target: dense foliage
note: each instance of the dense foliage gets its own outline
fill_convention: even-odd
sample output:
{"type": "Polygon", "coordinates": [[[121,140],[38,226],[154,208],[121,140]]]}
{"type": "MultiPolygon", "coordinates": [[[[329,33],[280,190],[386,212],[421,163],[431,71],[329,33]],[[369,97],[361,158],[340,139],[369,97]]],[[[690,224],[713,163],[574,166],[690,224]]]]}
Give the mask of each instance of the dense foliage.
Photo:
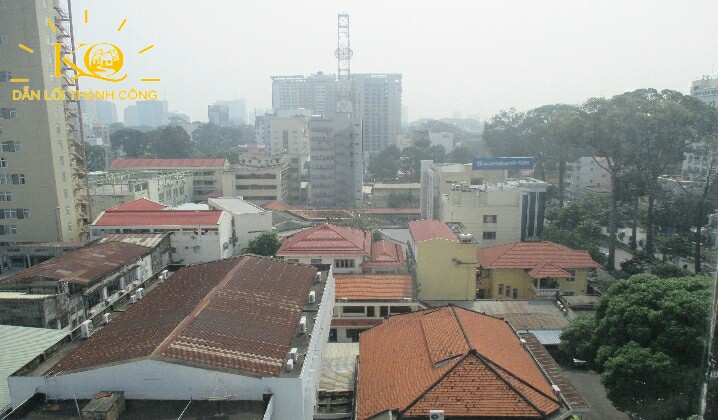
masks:
{"type": "Polygon", "coordinates": [[[249,241],[248,246],[241,252],[264,256],[274,256],[281,244],[278,235],[274,232],[269,231],[262,233],[253,239],[249,241]]]}
{"type": "Polygon", "coordinates": [[[642,274],[617,282],[610,287],[598,305],[595,316],[579,318],[562,333],[561,349],[572,356],[587,360],[601,375],[609,397],[616,407],[649,419],[685,417],[696,411],[710,309],[712,279],[700,276],[696,277],[660,279],[652,275],[642,274]]]}

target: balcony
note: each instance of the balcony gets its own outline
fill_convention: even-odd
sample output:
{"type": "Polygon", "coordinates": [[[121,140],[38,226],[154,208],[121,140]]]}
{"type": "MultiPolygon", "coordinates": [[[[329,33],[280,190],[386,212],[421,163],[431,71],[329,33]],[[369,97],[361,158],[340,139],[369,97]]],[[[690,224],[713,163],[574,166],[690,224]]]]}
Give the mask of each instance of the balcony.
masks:
{"type": "Polygon", "coordinates": [[[536,296],[543,297],[553,297],[557,295],[555,294],[561,290],[557,287],[559,286],[551,287],[537,287],[531,284],[530,288],[534,293],[536,296]]]}

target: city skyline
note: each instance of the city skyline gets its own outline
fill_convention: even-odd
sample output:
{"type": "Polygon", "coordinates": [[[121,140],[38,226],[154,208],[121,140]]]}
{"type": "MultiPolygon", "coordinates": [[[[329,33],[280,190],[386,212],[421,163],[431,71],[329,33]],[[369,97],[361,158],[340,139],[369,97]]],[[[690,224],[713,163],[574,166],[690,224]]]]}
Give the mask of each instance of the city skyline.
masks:
{"type": "MultiPolygon", "coordinates": [[[[718,28],[709,20],[718,10],[718,4],[703,0],[689,8],[669,1],[624,3],[615,1],[594,4],[554,1],[537,3],[501,2],[430,4],[417,8],[411,2],[338,2],[316,1],[308,3],[276,2],[271,7],[257,1],[211,3],[213,7],[199,8],[193,3],[181,1],[172,2],[172,19],[166,19],[169,2],[125,1],[119,9],[116,4],[105,0],[73,2],[77,42],[115,41],[128,51],[139,50],[151,43],[155,48],[141,56],[127,54],[125,67],[133,77],[159,77],[161,81],[152,85],[169,104],[171,110],[189,114],[192,120],[207,121],[206,106],[218,100],[246,99],[251,121],[254,109],[263,110],[271,108],[271,79],[273,75],[336,73],[336,13],[349,13],[351,19],[352,73],[401,73],[404,80],[403,102],[410,110],[410,120],[449,117],[457,111],[487,118],[510,106],[522,111],[550,103],[580,103],[593,96],[609,96],[641,88],[672,89],[688,94],[691,81],[716,71],[718,56],[713,40],[718,37],[718,28]],[[124,19],[128,19],[120,38],[113,28],[124,19]],[[83,10],[89,10],[88,24],[82,22],[83,10]]],[[[97,81],[82,79],[81,88],[102,87],[97,81]]],[[[147,88],[136,83],[123,82],[116,85],[147,88]]],[[[121,110],[132,102],[117,103],[121,110]]]]}

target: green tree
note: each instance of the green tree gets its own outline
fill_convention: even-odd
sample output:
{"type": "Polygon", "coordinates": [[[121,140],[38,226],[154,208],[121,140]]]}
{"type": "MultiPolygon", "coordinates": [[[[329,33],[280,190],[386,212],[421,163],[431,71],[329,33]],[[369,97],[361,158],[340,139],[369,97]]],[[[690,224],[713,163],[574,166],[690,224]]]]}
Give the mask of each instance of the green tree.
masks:
{"type": "Polygon", "coordinates": [[[388,207],[393,208],[404,208],[411,207],[414,201],[414,196],[409,190],[404,192],[390,192],[387,197],[387,203],[388,207]]]}
{"type": "Polygon", "coordinates": [[[654,275],[641,274],[612,284],[597,305],[594,319],[571,324],[561,335],[561,348],[573,356],[585,357],[601,375],[609,397],[617,408],[634,413],[643,418],[675,418],[688,416],[695,410],[699,391],[700,370],[707,338],[706,334],[711,303],[712,280],[702,276],[661,279],[654,275]]]}
{"type": "Polygon", "coordinates": [[[391,182],[395,182],[397,179],[399,167],[399,161],[401,156],[401,152],[397,146],[393,145],[386,148],[379,153],[371,157],[367,166],[367,170],[375,181],[391,182]]]}
{"type": "Polygon", "coordinates": [[[106,168],[106,160],[105,162],[106,154],[105,150],[102,146],[96,145],[91,145],[86,143],[85,146],[85,155],[86,153],[88,171],[104,171],[106,168]]]}
{"type": "Polygon", "coordinates": [[[471,163],[475,155],[468,147],[462,146],[455,147],[450,153],[446,154],[445,161],[449,163],[463,163],[461,164],[471,163]]]}
{"type": "Polygon", "coordinates": [[[668,263],[661,262],[653,265],[650,270],[650,273],[660,278],[670,278],[691,277],[693,274],[690,272],[672,264],[668,263]]]}
{"type": "Polygon", "coordinates": [[[241,251],[244,253],[248,253],[265,256],[274,256],[281,244],[278,235],[274,232],[268,231],[262,233],[253,239],[249,241],[248,246],[241,251]]]}
{"type": "Polygon", "coordinates": [[[129,158],[133,158],[144,157],[148,155],[150,151],[149,146],[149,139],[147,135],[141,131],[130,128],[121,128],[110,135],[110,141],[112,150],[116,151],[121,149],[125,156],[129,158]]]}
{"type": "Polygon", "coordinates": [[[167,126],[146,134],[150,137],[150,149],[153,156],[157,158],[187,158],[191,157],[194,146],[190,137],[184,129],[178,126],[167,126]]]}
{"type": "Polygon", "coordinates": [[[420,177],[420,172],[421,160],[426,159],[426,150],[416,146],[409,146],[401,151],[401,154],[399,162],[399,169],[402,173],[404,178],[407,182],[418,182],[420,177]]]}

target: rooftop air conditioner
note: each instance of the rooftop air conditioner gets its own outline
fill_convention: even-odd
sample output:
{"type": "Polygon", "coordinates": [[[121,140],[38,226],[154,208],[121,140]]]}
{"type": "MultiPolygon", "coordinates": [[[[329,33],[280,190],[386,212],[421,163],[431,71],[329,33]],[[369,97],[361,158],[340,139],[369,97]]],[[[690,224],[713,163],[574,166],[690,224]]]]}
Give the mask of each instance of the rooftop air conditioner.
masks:
{"type": "Polygon", "coordinates": [[[136,303],[137,299],[136,294],[135,296],[134,294],[130,296],[130,304],[132,304],[136,303]]]}
{"type": "Polygon", "coordinates": [[[444,420],[445,418],[444,414],[444,410],[430,410],[429,413],[429,419],[432,420],[444,420]]]}
{"type": "Polygon", "coordinates": [[[87,320],[83,322],[82,322],[80,326],[81,332],[81,337],[83,338],[87,338],[91,335],[92,335],[94,328],[92,321],[93,320],[87,320]]]}
{"type": "Polygon", "coordinates": [[[296,348],[291,348],[290,352],[289,353],[289,359],[295,362],[297,361],[298,352],[298,348],[294,347],[296,348]]]}
{"type": "Polygon", "coordinates": [[[314,304],[316,300],[316,293],[315,291],[311,291],[309,294],[308,301],[309,304],[314,304]]]}
{"type": "Polygon", "coordinates": [[[138,300],[143,298],[144,294],[144,288],[138,288],[135,293],[135,295],[138,300]]]}
{"type": "Polygon", "coordinates": [[[299,325],[300,327],[300,333],[304,334],[307,330],[307,321],[306,316],[302,316],[300,319],[299,325]]]}
{"type": "Polygon", "coordinates": [[[104,324],[106,324],[110,322],[111,318],[111,314],[110,313],[106,313],[104,314],[103,315],[103,320],[104,324]]]}
{"type": "Polygon", "coordinates": [[[288,359],[285,366],[287,371],[289,372],[293,370],[294,366],[294,360],[290,359],[288,359]]]}
{"type": "Polygon", "coordinates": [[[317,283],[321,283],[322,279],[321,273],[319,272],[317,272],[315,276],[315,282],[317,283]]]}

